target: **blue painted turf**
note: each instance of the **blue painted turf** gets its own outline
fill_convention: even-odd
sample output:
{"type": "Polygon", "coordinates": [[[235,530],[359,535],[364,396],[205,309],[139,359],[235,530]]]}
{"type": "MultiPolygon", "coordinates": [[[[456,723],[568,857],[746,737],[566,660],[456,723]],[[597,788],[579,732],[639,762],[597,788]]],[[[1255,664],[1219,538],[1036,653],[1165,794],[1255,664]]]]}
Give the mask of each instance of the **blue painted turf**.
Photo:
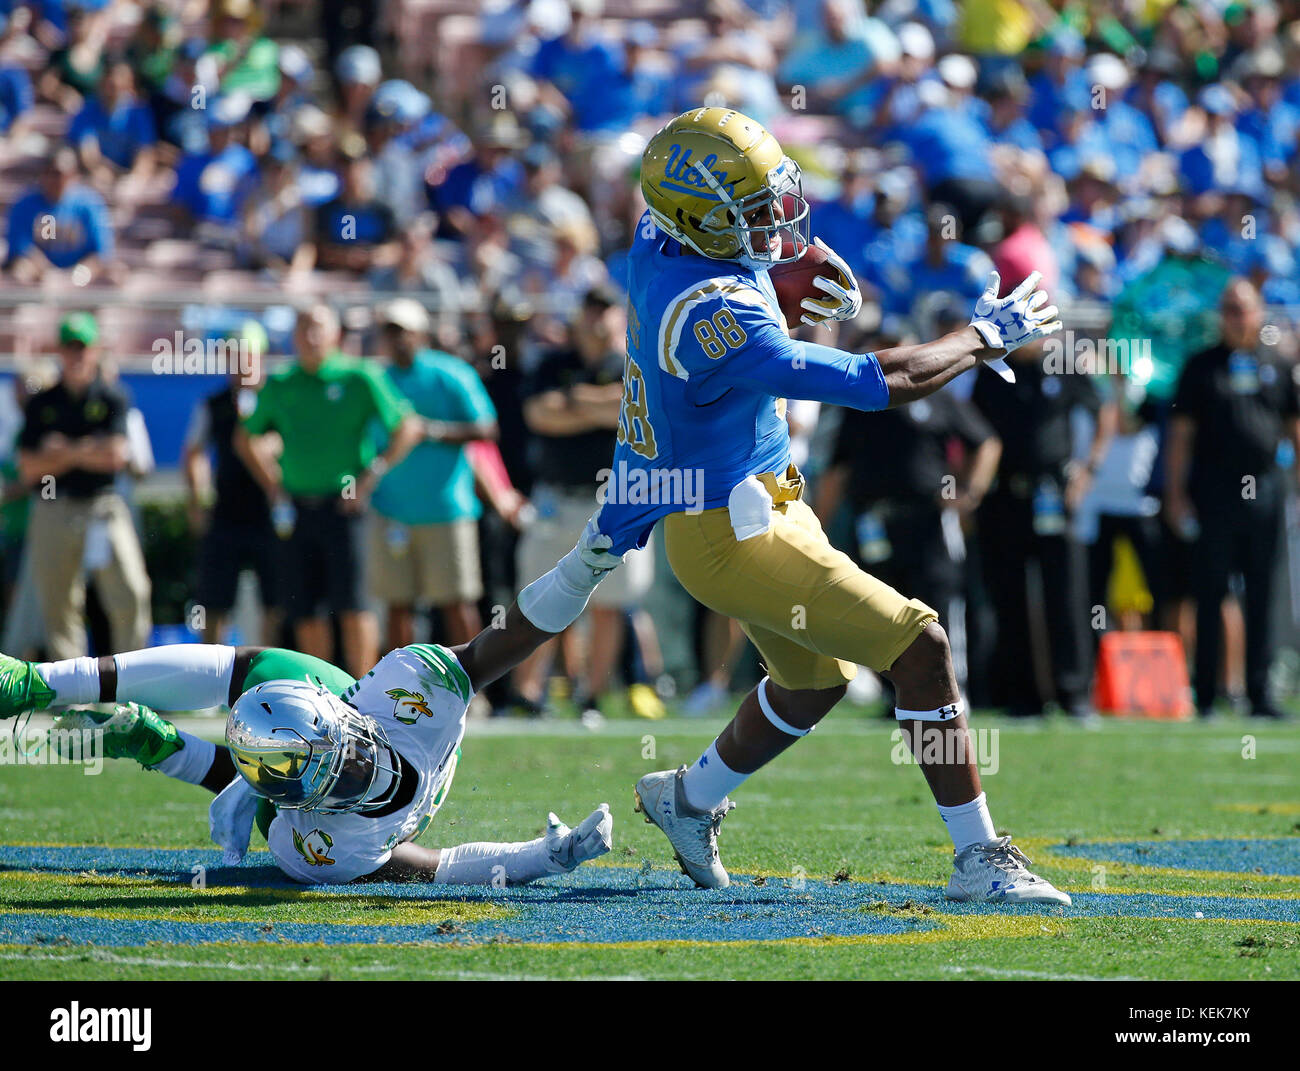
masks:
{"type": "Polygon", "coordinates": [[[1271,839],[1227,839],[1098,843],[1053,846],[1052,851],[1057,854],[1095,860],[1183,870],[1252,873],[1271,875],[1300,875],[1300,837],[1271,839]]]}
{"type": "MultiPolygon", "coordinates": [[[[0,846],[0,869],[72,875],[86,873],[142,879],[166,886],[190,886],[195,866],[205,866],[207,889],[249,889],[249,903],[262,905],[264,921],[179,921],[146,917],[150,909],[139,908],[139,918],[76,917],[55,910],[0,912],[0,944],[67,942],[108,946],[250,942],[346,944],[497,941],[614,943],[673,940],[716,942],[804,937],[917,936],[942,924],[937,915],[1043,915],[1067,918],[1112,917],[1207,919],[1300,921],[1300,901],[1277,898],[1144,894],[1075,893],[1071,909],[953,904],[943,897],[941,887],[890,883],[805,881],[801,889],[778,877],[759,884],[741,875],[724,891],[698,891],[674,871],[588,866],[570,875],[511,889],[396,883],[304,887],[285,880],[265,852],[253,852],[243,867],[221,867],[219,853],[208,851],[0,846]],[[506,918],[406,925],[279,921],[280,901],[260,902],[256,890],[274,888],[304,898],[333,894],[493,905],[510,911],[506,918]],[[907,904],[923,914],[891,912],[907,904]]],[[[1117,858],[1114,844],[1069,848],[1088,857],[1117,858]]],[[[73,902],[65,896],[57,901],[67,909],[93,910],[92,898],[73,902]]],[[[156,901],[153,910],[163,916],[178,904],[171,898],[156,901]]],[[[129,901],[106,905],[130,911],[129,901]]]]}

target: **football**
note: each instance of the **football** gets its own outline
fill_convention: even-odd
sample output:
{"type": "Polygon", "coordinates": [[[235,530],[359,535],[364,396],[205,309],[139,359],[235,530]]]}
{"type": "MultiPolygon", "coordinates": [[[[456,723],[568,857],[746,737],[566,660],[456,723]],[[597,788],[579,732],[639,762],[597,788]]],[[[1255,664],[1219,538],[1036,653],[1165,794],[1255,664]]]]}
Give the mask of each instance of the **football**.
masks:
{"type": "Polygon", "coordinates": [[[813,280],[820,275],[838,282],[841,281],[839,271],[828,263],[828,256],[825,250],[817,245],[809,245],[799,259],[773,266],[769,272],[782,313],[788,326],[792,328],[800,324],[804,311],[801,303],[806,297],[826,298],[825,292],[815,286],[813,280]]]}

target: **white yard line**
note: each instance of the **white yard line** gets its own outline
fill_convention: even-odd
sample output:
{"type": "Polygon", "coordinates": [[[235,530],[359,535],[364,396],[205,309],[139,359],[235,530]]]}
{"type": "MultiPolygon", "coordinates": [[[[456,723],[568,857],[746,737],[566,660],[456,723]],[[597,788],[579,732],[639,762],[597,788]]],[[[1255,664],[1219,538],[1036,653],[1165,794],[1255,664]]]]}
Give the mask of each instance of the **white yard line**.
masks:
{"type": "Polygon", "coordinates": [[[1005,968],[976,964],[974,965],[940,965],[940,971],[947,974],[994,974],[1008,977],[1041,980],[1102,981],[1136,981],[1141,979],[1130,976],[1099,976],[1005,968]]]}

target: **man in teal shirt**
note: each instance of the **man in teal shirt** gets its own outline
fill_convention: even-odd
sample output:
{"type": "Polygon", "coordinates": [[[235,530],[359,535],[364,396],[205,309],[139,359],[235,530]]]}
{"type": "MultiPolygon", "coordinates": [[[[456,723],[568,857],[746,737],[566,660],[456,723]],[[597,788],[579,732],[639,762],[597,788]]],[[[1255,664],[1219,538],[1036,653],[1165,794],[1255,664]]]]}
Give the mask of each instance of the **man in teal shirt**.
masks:
{"type": "Polygon", "coordinates": [[[369,562],[372,593],[387,605],[388,649],[412,644],[415,605],[437,606],[442,614],[444,632],[452,643],[468,642],[481,628],[476,604],[482,593],[477,524],[481,508],[475,492],[475,476],[464,445],[473,440],[497,438],[497,412],[477,374],[465,360],[426,347],[429,319],[424,307],[412,299],[397,299],[384,306],[379,315],[383,349],[391,362],[386,371],[389,383],[416,413],[422,439],[409,455],[382,478],[372,497],[373,518],[369,562]]]}

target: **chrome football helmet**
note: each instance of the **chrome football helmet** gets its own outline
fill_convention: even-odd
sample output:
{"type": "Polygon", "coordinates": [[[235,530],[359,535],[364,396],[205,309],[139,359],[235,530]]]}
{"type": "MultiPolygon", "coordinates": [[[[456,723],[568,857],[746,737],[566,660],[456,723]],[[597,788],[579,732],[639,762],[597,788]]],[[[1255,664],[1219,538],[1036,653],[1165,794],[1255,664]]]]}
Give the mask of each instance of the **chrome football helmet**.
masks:
{"type": "Polygon", "coordinates": [[[374,810],[393,799],[400,779],[400,762],[380,725],[330,692],[303,679],[266,681],[241,695],[230,710],[225,737],[238,772],[257,793],[282,808],[309,810],[325,813],[345,813],[374,810]]]}

